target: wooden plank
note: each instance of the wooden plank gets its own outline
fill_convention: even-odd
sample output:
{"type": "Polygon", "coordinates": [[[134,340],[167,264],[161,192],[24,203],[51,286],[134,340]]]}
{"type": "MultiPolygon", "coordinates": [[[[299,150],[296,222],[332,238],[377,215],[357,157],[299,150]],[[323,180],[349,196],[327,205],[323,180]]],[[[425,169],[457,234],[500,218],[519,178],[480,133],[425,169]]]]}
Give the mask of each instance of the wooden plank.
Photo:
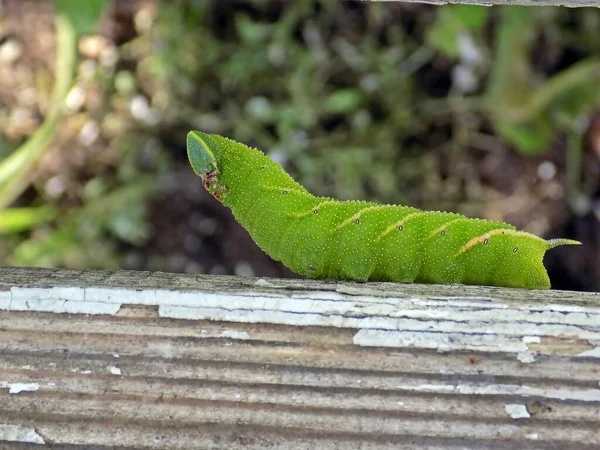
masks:
{"type": "Polygon", "coordinates": [[[0,268],[0,441],[25,448],[44,445],[95,446],[99,448],[269,448],[378,449],[407,448],[588,449],[600,447],[600,294],[557,291],[531,291],[483,287],[331,282],[117,271],[88,271],[0,268]]]}
{"type": "Polygon", "coordinates": [[[600,7],[600,0],[368,0],[366,1],[385,2],[397,2],[422,3],[438,5],[457,4],[464,4],[480,6],[509,5],[538,6],[554,6],[577,7],[600,7]]]}

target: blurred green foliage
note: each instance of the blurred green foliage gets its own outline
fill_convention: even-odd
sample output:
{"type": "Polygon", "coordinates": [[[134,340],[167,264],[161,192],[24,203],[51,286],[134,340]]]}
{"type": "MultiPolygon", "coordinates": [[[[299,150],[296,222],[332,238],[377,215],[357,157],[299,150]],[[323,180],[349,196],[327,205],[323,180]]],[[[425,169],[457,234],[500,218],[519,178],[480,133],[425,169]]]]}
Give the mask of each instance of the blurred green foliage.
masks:
{"type": "Polygon", "coordinates": [[[95,33],[98,20],[106,9],[109,0],[87,0],[83,2],[79,0],[55,0],[57,14],[66,16],[71,23],[78,37],[95,33]]]}
{"type": "Polygon", "coordinates": [[[579,62],[540,83],[531,65],[530,56],[533,49],[533,38],[538,27],[531,9],[523,7],[511,7],[503,10],[495,51],[496,58],[493,66],[486,99],[489,112],[492,115],[497,132],[515,146],[516,150],[526,155],[543,153],[548,147],[558,125],[556,115],[560,114],[562,118],[574,123],[580,115],[593,110],[600,100],[600,57],[590,57],[579,62]]]}
{"type": "MultiPolygon", "coordinates": [[[[108,0],[92,0],[84,2],[69,0],[56,0],[55,25],[57,37],[55,80],[52,104],[43,123],[33,136],[0,163],[0,235],[11,235],[31,230],[29,237],[24,240],[9,236],[0,247],[0,259],[12,265],[86,267],[120,267],[116,238],[124,242],[139,243],[146,238],[147,226],[145,214],[145,203],[154,188],[148,176],[140,174],[136,168],[121,186],[109,187],[106,179],[99,177],[89,180],[83,187],[80,207],[66,209],[59,204],[2,208],[14,201],[29,186],[33,166],[43,155],[48,146],[56,136],[63,117],[65,100],[73,84],[73,78],[77,61],[75,54],[79,38],[94,32],[98,20],[108,5],[108,0]]],[[[122,173],[131,168],[125,151],[119,162],[118,173],[122,173]]],[[[133,158],[137,159],[139,152],[136,147],[133,158]]]]}
{"type": "Polygon", "coordinates": [[[55,83],[52,96],[52,102],[43,123],[27,141],[0,163],[0,211],[17,199],[22,192],[26,189],[30,181],[30,172],[33,165],[41,156],[57,132],[62,116],[64,102],[70,88],[76,61],[76,54],[77,37],[70,14],[57,9],[55,25],[56,29],[56,60],[55,83]]]}
{"type": "MultiPolygon", "coordinates": [[[[292,172],[299,181],[315,194],[454,210],[465,193],[448,186],[478,185],[471,172],[446,169],[460,166],[473,139],[485,134],[508,144],[519,154],[531,157],[542,154],[565,132],[576,142],[582,131],[576,124],[600,103],[600,64],[593,56],[600,54],[600,11],[557,8],[489,8],[459,5],[439,7],[372,2],[359,4],[324,0],[313,2],[230,2],[181,0],[159,3],[155,12],[138,11],[133,19],[135,36],[118,43],[116,63],[95,65],[94,83],[101,90],[106,106],[95,118],[99,121],[105,151],[104,162],[84,172],[75,200],[65,195],[54,200],[40,192],[34,201],[0,218],[0,231],[6,238],[0,245],[0,259],[11,264],[86,267],[118,267],[120,244],[140,245],[150,233],[145,214],[146,201],[160,188],[155,180],[170,170],[174,153],[182,149],[189,128],[218,133],[263,149],[292,172]],[[142,164],[151,154],[152,164],[142,164]]],[[[72,13],[72,26],[85,35],[103,7],[103,1],[57,0],[58,12],[72,13]]]]}
{"type": "Polygon", "coordinates": [[[461,49],[459,37],[462,33],[473,33],[477,35],[478,40],[482,40],[484,28],[489,16],[490,8],[483,8],[475,6],[465,5],[450,5],[441,9],[437,15],[435,22],[428,30],[427,37],[427,43],[449,57],[458,58],[461,56],[461,49]]]}
{"type": "Polygon", "coordinates": [[[189,121],[193,127],[221,133],[285,155],[292,168],[313,191],[346,198],[371,196],[381,201],[415,201],[403,197],[416,171],[414,152],[423,153],[427,148],[413,146],[413,137],[434,124],[439,125],[438,110],[419,109],[418,105],[431,99],[431,92],[423,92],[418,84],[419,71],[439,63],[443,56],[453,60],[443,64],[460,66],[475,79],[473,87],[464,87],[454,77],[446,110],[455,115],[474,112],[491,121],[495,131],[523,155],[536,156],[547,150],[565,122],[575,122],[599,104],[600,63],[596,57],[599,45],[590,41],[578,62],[550,76],[534,64],[532,56],[544,36],[552,36],[553,53],[570,50],[559,46],[576,44],[558,40],[566,19],[581,23],[581,34],[589,36],[596,22],[585,17],[598,11],[576,12],[554,8],[487,8],[455,4],[435,9],[436,15],[422,15],[425,40],[422,44],[388,19],[389,4],[372,4],[364,9],[365,29],[346,28],[340,19],[344,6],[322,1],[317,16],[312,3],[300,3],[286,6],[276,23],[254,20],[242,12],[232,20],[234,29],[220,30],[220,37],[211,29],[196,27],[209,17],[209,3],[187,5],[200,18],[185,31],[169,35],[165,32],[185,23],[191,12],[181,6],[164,6],[156,28],[163,35],[162,52],[155,55],[152,66],[161,68],[163,77],[180,81],[172,85],[186,88],[181,94],[188,96],[196,82],[202,89],[193,93],[198,110],[190,112],[188,98],[173,99],[186,104],[180,121],[189,121]],[[464,97],[467,106],[458,111],[449,102],[464,97]],[[366,158],[370,162],[368,171],[357,174],[366,158]],[[180,79],[183,73],[194,79],[180,79]]]}
{"type": "Polygon", "coordinates": [[[77,38],[85,34],[91,33],[107,2],[106,0],[91,0],[83,3],[70,0],[57,0],[55,24],[56,32],[56,59],[55,82],[51,104],[45,120],[37,131],[22,145],[6,158],[0,161],[0,234],[22,232],[55,218],[58,213],[52,205],[4,209],[9,205],[27,188],[31,180],[31,169],[55,136],[61,123],[65,99],[71,86],[76,63],[77,38]]]}

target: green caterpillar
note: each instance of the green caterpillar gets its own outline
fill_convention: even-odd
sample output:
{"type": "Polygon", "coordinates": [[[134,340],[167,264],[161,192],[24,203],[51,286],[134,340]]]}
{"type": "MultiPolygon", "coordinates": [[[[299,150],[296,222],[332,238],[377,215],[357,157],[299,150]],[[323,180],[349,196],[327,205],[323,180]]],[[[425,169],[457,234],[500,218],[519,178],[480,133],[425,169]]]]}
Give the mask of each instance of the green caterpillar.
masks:
{"type": "Polygon", "coordinates": [[[470,219],[456,213],[428,212],[407,206],[384,205],[363,201],[342,201],[313,195],[290,177],[281,166],[256,149],[217,135],[191,131],[187,138],[188,157],[195,173],[202,178],[204,186],[212,195],[232,210],[237,221],[245,228],[263,251],[301,275],[312,278],[432,283],[456,283],[544,289],[550,288],[550,281],[542,262],[545,251],[560,245],[577,245],[581,242],[567,239],[546,240],[504,223],[478,219],[470,219]]]}

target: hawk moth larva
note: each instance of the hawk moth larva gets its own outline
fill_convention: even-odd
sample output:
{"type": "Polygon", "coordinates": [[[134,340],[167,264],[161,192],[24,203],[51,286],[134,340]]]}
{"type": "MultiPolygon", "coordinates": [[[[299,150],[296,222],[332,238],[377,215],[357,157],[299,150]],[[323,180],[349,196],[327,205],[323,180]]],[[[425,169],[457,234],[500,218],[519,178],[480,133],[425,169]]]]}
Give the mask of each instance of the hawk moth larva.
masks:
{"type": "Polygon", "coordinates": [[[216,198],[232,210],[236,219],[248,232],[263,251],[301,275],[312,278],[433,283],[456,283],[546,289],[550,287],[550,281],[542,261],[546,251],[559,245],[579,245],[578,241],[563,239],[545,240],[532,234],[518,230],[510,224],[480,219],[470,219],[455,213],[420,210],[412,207],[379,204],[363,201],[344,201],[314,196],[288,175],[283,168],[260,151],[221,136],[191,130],[187,138],[188,157],[195,173],[201,177],[205,188],[216,198]]]}

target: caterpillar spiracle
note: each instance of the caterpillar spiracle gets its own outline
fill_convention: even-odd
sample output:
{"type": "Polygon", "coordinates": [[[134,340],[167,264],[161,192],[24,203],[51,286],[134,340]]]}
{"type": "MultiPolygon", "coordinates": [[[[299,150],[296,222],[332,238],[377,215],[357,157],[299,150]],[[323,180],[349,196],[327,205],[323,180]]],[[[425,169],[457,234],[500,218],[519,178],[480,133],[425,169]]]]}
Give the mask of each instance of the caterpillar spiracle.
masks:
{"type": "Polygon", "coordinates": [[[312,278],[431,283],[457,283],[540,289],[550,288],[550,280],[543,264],[543,256],[547,250],[562,245],[577,245],[581,242],[568,239],[546,240],[505,223],[479,219],[471,219],[456,213],[429,211],[398,205],[382,205],[365,201],[344,201],[314,196],[292,178],[282,167],[260,151],[218,135],[192,131],[187,136],[188,157],[194,172],[201,177],[208,192],[232,210],[236,219],[248,232],[262,250],[297,273],[312,278]]]}

